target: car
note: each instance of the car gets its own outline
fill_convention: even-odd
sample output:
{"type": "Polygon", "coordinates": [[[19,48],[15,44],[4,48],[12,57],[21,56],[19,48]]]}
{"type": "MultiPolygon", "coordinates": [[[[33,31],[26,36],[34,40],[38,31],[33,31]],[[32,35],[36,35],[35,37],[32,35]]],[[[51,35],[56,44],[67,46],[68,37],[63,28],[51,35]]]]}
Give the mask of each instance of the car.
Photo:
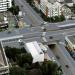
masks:
{"type": "Polygon", "coordinates": [[[42,25],[41,26],[45,25],[49,22],[44,22],[40,24],[42,25]]]}
{"type": "Polygon", "coordinates": [[[58,59],[60,59],[60,57],[58,56],[55,57],[58,59]]]}
{"type": "Polygon", "coordinates": [[[69,68],[69,65],[65,65],[66,68],[69,68]]]}
{"type": "Polygon", "coordinates": [[[49,22],[45,22],[43,23],[44,25],[48,23],[49,22]]]}

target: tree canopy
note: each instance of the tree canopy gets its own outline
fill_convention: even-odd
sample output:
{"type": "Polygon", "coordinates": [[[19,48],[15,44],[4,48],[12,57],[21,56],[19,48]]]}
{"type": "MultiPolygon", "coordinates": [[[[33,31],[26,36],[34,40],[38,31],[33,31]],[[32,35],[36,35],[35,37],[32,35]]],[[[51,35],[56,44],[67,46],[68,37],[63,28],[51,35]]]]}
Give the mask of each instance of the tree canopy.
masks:
{"type": "Polygon", "coordinates": [[[61,75],[62,71],[61,67],[59,67],[56,63],[52,61],[49,61],[45,60],[44,62],[38,63],[40,62],[32,63],[33,59],[30,53],[28,53],[23,49],[25,48],[20,49],[16,48],[12,48],[7,46],[5,48],[6,55],[9,59],[10,60],[11,59],[16,63],[14,64],[13,65],[10,69],[10,75],[26,75],[27,72],[31,72],[28,74],[32,73],[32,75],[34,74],[37,75],[37,74],[42,75],[61,75]],[[35,71],[36,69],[36,73],[35,71]]]}
{"type": "Polygon", "coordinates": [[[19,6],[15,5],[14,0],[12,2],[12,7],[7,9],[9,10],[7,11],[9,11],[14,15],[18,15],[19,11],[20,11],[19,6]]]}
{"type": "Polygon", "coordinates": [[[43,64],[41,66],[42,75],[61,75],[60,70],[62,70],[58,68],[60,67],[55,63],[51,61],[47,61],[43,62],[43,64]]]}
{"type": "Polygon", "coordinates": [[[25,69],[20,68],[22,67],[16,66],[12,66],[10,69],[10,73],[8,74],[13,75],[26,75],[26,73],[25,69]]]}

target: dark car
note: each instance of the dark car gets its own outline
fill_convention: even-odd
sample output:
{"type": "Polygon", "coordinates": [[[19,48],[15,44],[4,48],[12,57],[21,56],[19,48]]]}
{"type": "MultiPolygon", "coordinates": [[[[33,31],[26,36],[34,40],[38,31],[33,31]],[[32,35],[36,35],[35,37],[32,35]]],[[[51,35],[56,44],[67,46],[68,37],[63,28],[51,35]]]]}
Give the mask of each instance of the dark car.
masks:
{"type": "Polygon", "coordinates": [[[66,68],[69,68],[69,65],[65,65],[66,68]]]}

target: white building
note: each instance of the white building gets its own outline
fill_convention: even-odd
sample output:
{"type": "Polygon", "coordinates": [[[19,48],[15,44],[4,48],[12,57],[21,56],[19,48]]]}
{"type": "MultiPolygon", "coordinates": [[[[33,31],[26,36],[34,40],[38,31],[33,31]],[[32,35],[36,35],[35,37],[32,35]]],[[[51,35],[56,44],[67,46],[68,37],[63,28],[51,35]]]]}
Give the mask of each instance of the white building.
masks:
{"type": "Polygon", "coordinates": [[[61,4],[56,0],[40,0],[40,9],[46,16],[50,17],[57,16],[61,15],[61,4]]]}
{"type": "Polygon", "coordinates": [[[48,17],[58,16],[61,15],[61,4],[59,2],[55,2],[52,4],[53,3],[48,3],[47,5],[47,9],[49,9],[45,11],[48,11],[48,17]]]}
{"type": "Polygon", "coordinates": [[[66,46],[70,51],[74,51],[75,49],[75,35],[69,35],[65,37],[65,40],[66,46]]]}
{"type": "Polygon", "coordinates": [[[7,11],[7,8],[10,8],[12,5],[12,0],[0,0],[0,12],[7,11]]]}
{"type": "Polygon", "coordinates": [[[40,0],[40,10],[46,15],[47,3],[48,3],[47,0],[40,0]]]}
{"type": "Polygon", "coordinates": [[[44,54],[39,45],[36,41],[32,41],[34,42],[29,42],[24,45],[27,47],[25,47],[27,51],[27,52],[31,53],[31,54],[33,58],[33,63],[38,62],[43,62],[44,60],[44,54]]]}

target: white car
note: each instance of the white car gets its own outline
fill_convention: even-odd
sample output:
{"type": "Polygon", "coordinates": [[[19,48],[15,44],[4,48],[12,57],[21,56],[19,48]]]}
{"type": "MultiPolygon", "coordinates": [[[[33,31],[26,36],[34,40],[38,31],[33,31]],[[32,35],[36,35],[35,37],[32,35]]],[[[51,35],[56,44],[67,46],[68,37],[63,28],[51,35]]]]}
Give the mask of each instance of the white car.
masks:
{"type": "Polygon", "coordinates": [[[43,23],[44,25],[48,23],[49,22],[45,22],[43,23]]]}

